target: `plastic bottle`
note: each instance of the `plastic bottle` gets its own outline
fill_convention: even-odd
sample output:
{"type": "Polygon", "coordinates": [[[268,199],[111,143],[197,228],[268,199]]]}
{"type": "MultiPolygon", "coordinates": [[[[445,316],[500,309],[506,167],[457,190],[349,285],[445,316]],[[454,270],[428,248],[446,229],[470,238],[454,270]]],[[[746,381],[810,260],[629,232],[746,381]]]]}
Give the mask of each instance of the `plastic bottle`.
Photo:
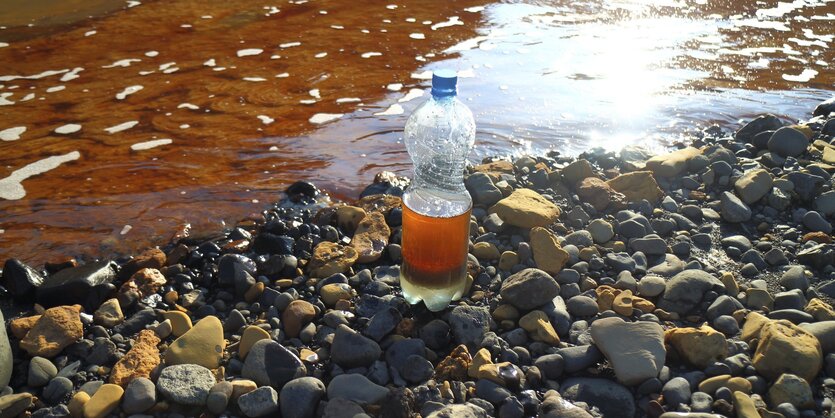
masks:
{"type": "Polygon", "coordinates": [[[422,300],[430,311],[440,311],[463,295],[467,279],[467,258],[472,200],[464,185],[464,170],[467,157],[474,143],[475,125],[472,113],[457,97],[457,76],[454,71],[442,70],[433,73],[431,97],[414,111],[407,121],[404,134],[406,146],[414,165],[414,175],[411,183],[403,196],[403,207],[401,285],[405,299],[414,305],[422,300]]]}

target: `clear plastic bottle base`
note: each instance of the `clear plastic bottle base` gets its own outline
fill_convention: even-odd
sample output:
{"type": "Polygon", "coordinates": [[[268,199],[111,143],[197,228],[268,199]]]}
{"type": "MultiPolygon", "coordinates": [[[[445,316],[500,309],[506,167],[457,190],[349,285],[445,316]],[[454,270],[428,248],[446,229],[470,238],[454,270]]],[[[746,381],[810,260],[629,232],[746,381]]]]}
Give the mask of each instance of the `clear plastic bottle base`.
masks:
{"type": "Polygon", "coordinates": [[[447,308],[450,302],[460,299],[464,292],[466,285],[466,278],[459,284],[445,288],[430,288],[414,285],[404,278],[401,273],[400,283],[403,293],[404,298],[411,304],[416,304],[422,300],[429,310],[433,312],[437,312],[447,308]]]}

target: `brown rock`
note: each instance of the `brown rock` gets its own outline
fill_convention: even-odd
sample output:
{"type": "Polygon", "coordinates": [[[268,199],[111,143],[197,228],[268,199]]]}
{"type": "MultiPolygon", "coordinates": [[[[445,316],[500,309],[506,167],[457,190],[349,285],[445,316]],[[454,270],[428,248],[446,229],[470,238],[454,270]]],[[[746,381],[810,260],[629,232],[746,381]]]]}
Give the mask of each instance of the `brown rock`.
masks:
{"type": "Polygon", "coordinates": [[[758,373],[772,380],[777,379],[782,373],[789,373],[797,375],[811,382],[821,369],[823,360],[822,350],[818,339],[811,333],[785,320],[776,320],[763,325],[759,335],[760,340],[753,358],[752,362],[758,373]]]}
{"type": "Polygon", "coordinates": [[[534,310],[519,319],[519,326],[530,334],[533,340],[543,342],[556,347],[560,344],[560,340],[548,317],[544,312],[538,310],[534,310]]]}
{"type": "Polygon", "coordinates": [[[401,206],[402,202],[401,198],[396,196],[384,194],[377,194],[364,197],[357,201],[356,206],[364,210],[367,214],[373,212],[380,212],[385,216],[393,209],[401,206]]]}
{"type": "Polygon", "coordinates": [[[633,309],[632,305],[633,299],[631,290],[622,290],[614,299],[612,305],[613,310],[620,315],[626,316],[628,317],[632,315],[633,309]]]}
{"type": "Polygon", "coordinates": [[[815,232],[811,232],[804,234],[802,238],[802,242],[813,241],[822,244],[827,244],[832,242],[832,237],[824,232],[817,231],[815,232]]]}
{"type": "Polygon", "coordinates": [[[560,272],[568,260],[569,255],[560,245],[557,241],[556,236],[547,229],[540,227],[533,227],[530,232],[530,245],[532,250],[535,263],[538,268],[552,275],[554,275],[560,272]]]}
{"type": "Polygon", "coordinates": [[[653,157],[646,161],[646,168],[661,177],[673,177],[678,175],[686,170],[688,162],[702,153],[700,150],[692,147],[688,147],[683,149],[677,150],[670,153],[653,157]]]}
{"type": "Polygon", "coordinates": [[[327,241],[323,241],[314,248],[313,255],[308,266],[308,271],[311,277],[316,278],[323,278],[328,277],[334,274],[346,272],[357,260],[359,256],[358,252],[351,246],[345,246],[335,243],[327,241]]]}
{"type": "Polygon", "coordinates": [[[223,325],[216,316],[208,316],[199,320],[192,328],[172,342],[165,353],[165,365],[190,364],[196,364],[209,369],[216,369],[220,364],[226,344],[223,333],[223,325]]]}
{"type": "Polygon", "coordinates": [[[157,248],[153,248],[145,251],[125,264],[120,272],[120,278],[126,278],[131,277],[135,272],[145,268],[160,269],[166,266],[167,257],[163,251],[157,248]]]}
{"type": "Polygon", "coordinates": [[[15,337],[19,339],[23,339],[29,331],[33,328],[35,324],[41,317],[41,315],[33,315],[33,316],[18,318],[10,321],[10,328],[11,332],[15,337]]]}
{"type": "Polygon", "coordinates": [[[742,340],[748,343],[753,339],[758,338],[762,329],[770,320],[761,314],[756,312],[751,312],[746,315],[741,335],[742,340]]]}
{"type": "Polygon", "coordinates": [[[449,380],[458,381],[462,381],[467,380],[468,370],[472,362],[472,358],[466,346],[462,344],[458,346],[445,358],[435,367],[435,381],[440,382],[449,380]]]}
{"type": "Polygon", "coordinates": [[[626,199],[624,195],[615,190],[604,181],[595,177],[589,177],[580,181],[576,187],[577,194],[581,200],[592,205],[596,210],[601,211],[605,209],[611,204],[618,206],[622,205],[626,199]]]}
{"type": "Polygon", "coordinates": [[[303,300],[295,300],[290,303],[282,314],[282,322],[284,326],[285,334],[290,338],[298,337],[299,333],[303,327],[316,318],[316,310],[312,304],[303,300]]]}
{"type": "Polygon", "coordinates": [[[385,220],[385,215],[377,211],[367,214],[357,227],[354,235],[351,244],[358,254],[357,262],[364,263],[369,263],[378,260],[382,255],[383,251],[388,244],[391,231],[385,220]]]}
{"type": "Polygon", "coordinates": [[[560,215],[560,209],[555,205],[531,189],[521,188],[512,192],[511,195],[499,201],[489,209],[489,213],[495,213],[504,221],[511,225],[525,228],[529,228],[547,226],[556,221],[560,215]]]}
{"type": "Polygon", "coordinates": [[[613,189],[623,194],[629,202],[638,202],[645,199],[654,204],[660,200],[664,195],[650,171],[637,171],[624,174],[608,181],[607,184],[613,189]]]}
{"type": "Polygon", "coordinates": [[[340,206],[336,208],[337,225],[344,231],[349,234],[353,234],[356,230],[359,224],[366,216],[366,212],[361,208],[353,206],[349,206],[340,206]]]}
{"type": "Polygon", "coordinates": [[[244,300],[248,303],[252,303],[259,299],[265,288],[265,284],[262,282],[257,282],[247,290],[244,295],[244,300]]]}
{"type": "Polygon", "coordinates": [[[810,314],[818,321],[824,321],[835,320],[835,310],[830,305],[823,301],[817,298],[812,298],[808,303],[804,310],[805,312],[810,314]]]}
{"type": "Polygon", "coordinates": [[[487,174],[495,181],[501,177],[501,174],[514,174],[514,169],[513,165],[510,161],[502,160],[477,165],[473,167],[474,172],[479,172],[487,174]]]}
{"type": "Polygon", "coordinates": [[[20,348],[26,351],[32,356],[39,356],[47,358],[52,358],[61,352],[64,348],[77,341],[83,337],[83,325],[80,320],[81,305],[60,306],[47,309],[34,326],[20,342],[20,348]]]}
{"type": "Polygon", "coordinates": [[[568,185],[573,186],[583,179],[595,176],[594,171],[590,163],[584,159],[580,159],[573,162],[564,168],[562,170],[562,176],[568,185]]]}
{"type": "Polygon", "coordinates": [[[142,268],[135,272],[120,288],[117,297],[121,306],[126,308],[133,305],[136,301],[155,293],[165,285],[166,279],[158,269],[154,268],[142,268]]]}
{"type": "Polygon", "coordinates": [[[671,345],[679,354],[688,363],[700,368],[704,368],[713,363],[724,359],[727,355],[728,351],[727,342],[724,335],[707,325],[703,325],[698,328],[676,328],[670,329],[665,332],[665,342],[671,345]]]}
{"type": "Polygon", "coordinates": [[[116,326],[124,321],[124,316],[119,303],[115,297],[104,302],[94,313],[94,322],[99,325],[109,328],[116,326]]]}
{"type": "Polygon", "coordinates": [[[124,387],[132,380],[138,377],[150,378],[150,373],[160,364],[160,353],[157,346],[160,342],[160,340],[153,330],[147,329],[140,331],[132,347],[114,366],[111,372],[109,382],[124,387]]]}

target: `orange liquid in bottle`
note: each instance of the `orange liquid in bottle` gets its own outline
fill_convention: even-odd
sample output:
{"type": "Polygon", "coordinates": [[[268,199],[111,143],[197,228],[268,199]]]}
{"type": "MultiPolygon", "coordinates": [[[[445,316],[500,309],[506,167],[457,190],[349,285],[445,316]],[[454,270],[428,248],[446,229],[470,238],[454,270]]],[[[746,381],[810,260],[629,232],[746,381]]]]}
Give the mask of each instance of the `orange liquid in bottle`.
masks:
{"type": "Polygon", "coordinates": [[[402,250],[401,285],[406,299],[413,304],[422,299],[429,309],[435,311],[445,308],[450,300],[461,298],[466,284],[470,217],[471,209],[467,209],[464,213],[449,217],[431,217],[416,212],[404,203],[403,208],[402,250]]]}

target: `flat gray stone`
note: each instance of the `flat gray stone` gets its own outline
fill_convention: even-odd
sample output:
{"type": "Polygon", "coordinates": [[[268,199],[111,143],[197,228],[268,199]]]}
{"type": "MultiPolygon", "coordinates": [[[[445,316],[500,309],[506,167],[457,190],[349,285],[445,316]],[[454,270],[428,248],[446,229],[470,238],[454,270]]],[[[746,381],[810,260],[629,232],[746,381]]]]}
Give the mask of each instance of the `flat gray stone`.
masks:
{"type": "Polygon", "coordinates": [[[659,324],[652,322],[626,322],[615,316],[594,321],[590,329],[591,335],[596,345],[611,364],[619,381],[627,386],[637,385],[650,378],[657,377],[664,365],[666,354],[663,329],[659,324]]]}
{"type": "Polygon", "coordinates": [[[193,406],[204,406],[209,393],[216,380],[214,375],[208,368],[194,364],[181,364],[169,366],[163,369],[157,381],[157,386],[162,394],[168,399],[176,403],[193,406]]]}

